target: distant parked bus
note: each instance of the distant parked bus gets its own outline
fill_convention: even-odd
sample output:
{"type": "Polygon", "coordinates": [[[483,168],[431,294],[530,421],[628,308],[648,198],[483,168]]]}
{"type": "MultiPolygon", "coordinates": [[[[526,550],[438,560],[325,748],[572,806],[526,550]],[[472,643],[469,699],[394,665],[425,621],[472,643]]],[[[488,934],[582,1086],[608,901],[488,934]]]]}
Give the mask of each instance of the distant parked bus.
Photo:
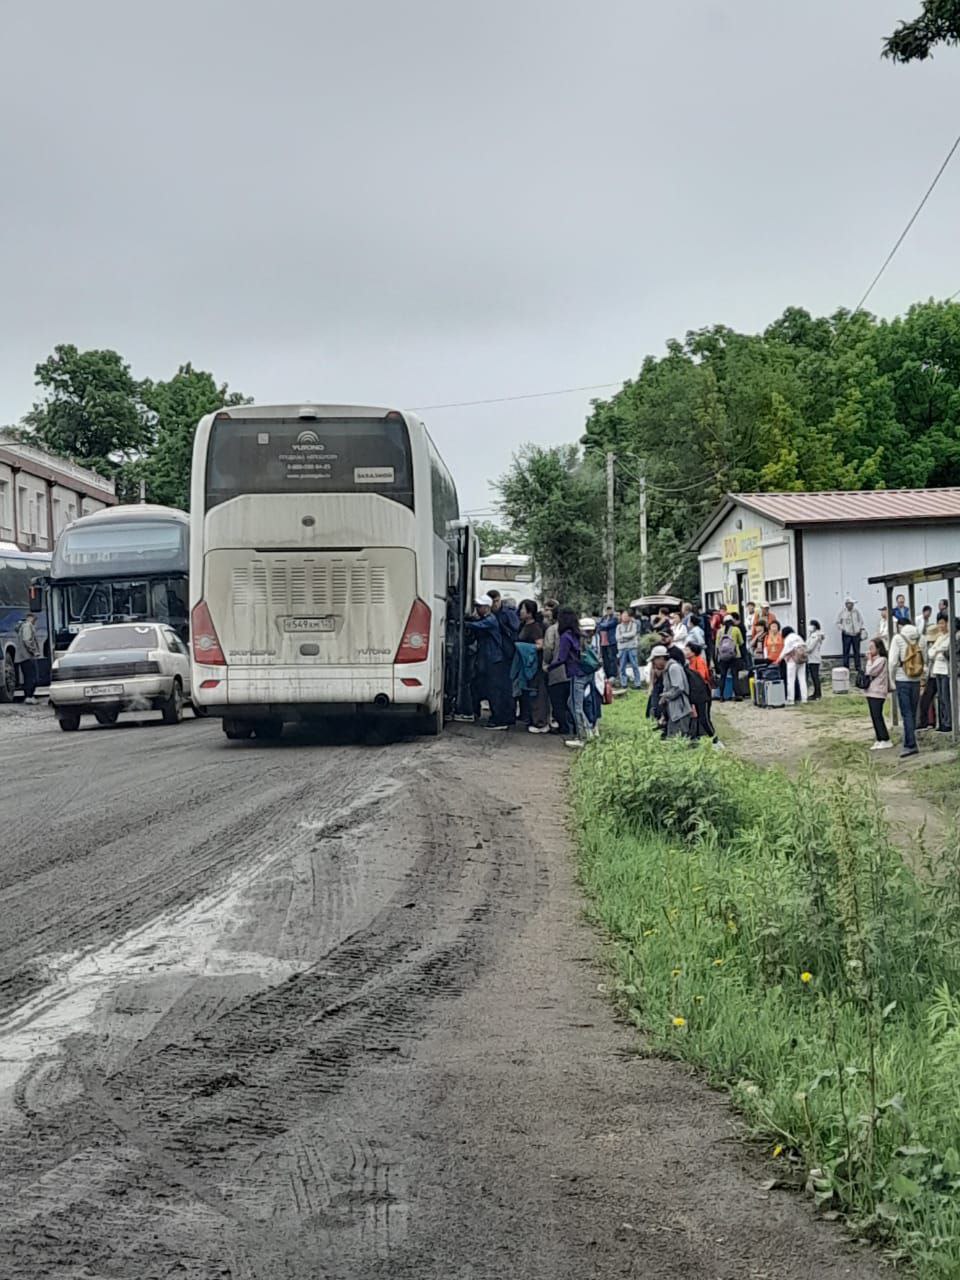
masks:
{"type": "Polygon", "coordinates": [[[154,621],[171,625],[186,642],[189,634],[189,516],[180,510],[152,504],[134,504],[109,507],[68,523],[57,539],[49,572],[48,609],[55,656],[62,654],[82,627],[94,623],[154,621]]]}
{"type": "Polygon", "coordinates": [[[15,664],[17,626],[28,612],[36,613],[38,634],[42,647],[42,658],[39,665],[38,677],[41,684],[46,684],[49,677],[49,659],[50,653],[44,604],[42,581],[49,571],[51,558],[48,553],[20,550],[12,544],[0,543],[0,660],[0,702],[12,702],[19,684],[19,673],[15,664]]]}
{"type": "Polygon", "coordinates": [[[348,714],[405,716],[419,730],[432,735],[443,729],[449,605],[458,590],[469,594],[469,582],[459,583],[456,488],[419,416],[379,407],[310,405],[234,406],[203,418],[195,436],[191,494],[191,620],[194,697],[222,722],[227,738],[277,737],[285,722],[348,714]]]}
{"type": "Polygon", "coordinates": [[[500,553],[485,556],[480,559],[477,570],[477,596],[483,596],[494,588],[504,596],[512,597],[518,602],[524,598],[538,600],[542,586],[535,574],[532,560],[530,556],[505,550],[500,553]]]}

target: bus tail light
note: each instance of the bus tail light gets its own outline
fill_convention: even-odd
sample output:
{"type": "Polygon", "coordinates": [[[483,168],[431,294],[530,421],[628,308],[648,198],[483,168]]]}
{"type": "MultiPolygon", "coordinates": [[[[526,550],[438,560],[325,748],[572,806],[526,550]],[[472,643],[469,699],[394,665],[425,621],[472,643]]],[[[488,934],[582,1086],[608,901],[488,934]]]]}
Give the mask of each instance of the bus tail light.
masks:
{"type": "Polygon", "coordinates": [[[431,621],[431,612],[428,606],[418,598],[412,606],[395,660],[396,664],[423,662],[428,658],[431,621]]]}
{"type": "Polygon", "coordinates": [[[205,665],[226,665],[225,659],[208,607],[204,601],[200,601],[193,609],[191,617],[191,635],[194,659],[197,663],[205,665]]]}

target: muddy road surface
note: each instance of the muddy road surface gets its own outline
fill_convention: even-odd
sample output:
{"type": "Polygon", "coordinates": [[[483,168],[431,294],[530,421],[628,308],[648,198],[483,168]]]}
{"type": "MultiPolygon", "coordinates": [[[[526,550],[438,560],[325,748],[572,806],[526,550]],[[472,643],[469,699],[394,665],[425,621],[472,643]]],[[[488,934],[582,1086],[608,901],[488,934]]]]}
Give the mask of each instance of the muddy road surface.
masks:
{"type": "Polygon", "coordinates": [[[0,716],[0,1277],[35,1280],[406,1280],[583,1280],[587,1277],[821,1278],[877,1276],[874,1260],[855,1252],[798,1197],[763,1190],[768,1173],[746,1152],[724,1100],[676,1066],[643,1058],[601,994],[597,937],[583,924],[564,821],[567,759],[557,741],[463,729],[436,741],[337,746],[291,737],[274,744],[226,743],[216,723],[91,729],[64,736],[44,709],[5,708],[0,716]]]}

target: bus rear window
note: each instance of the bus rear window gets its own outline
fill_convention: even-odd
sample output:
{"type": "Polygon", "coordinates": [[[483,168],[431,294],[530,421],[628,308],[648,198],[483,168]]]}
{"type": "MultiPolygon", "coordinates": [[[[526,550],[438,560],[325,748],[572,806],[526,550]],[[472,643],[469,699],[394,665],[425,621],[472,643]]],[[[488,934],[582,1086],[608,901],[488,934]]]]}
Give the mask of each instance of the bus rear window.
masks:
{"type": "Polygon", "coordinates": [[[408,430],[402,419],[328,418],[313,422],[296,419],[226,419],[214,422],[209,439],[206,482],[206,509],[238,496],[250,494],[342,493],[376,493],[414,509],[412,462],[408,430]]]}

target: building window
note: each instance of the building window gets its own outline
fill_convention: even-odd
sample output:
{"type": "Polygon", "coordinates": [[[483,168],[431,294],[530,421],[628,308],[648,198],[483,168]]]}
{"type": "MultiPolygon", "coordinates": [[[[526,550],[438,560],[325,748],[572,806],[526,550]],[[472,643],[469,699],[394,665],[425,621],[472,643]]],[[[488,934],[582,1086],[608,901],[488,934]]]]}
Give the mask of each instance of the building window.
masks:
{"type": "Polygon", "coordinates": [[[9,528],[8,522],[7,499],[8,481],[0,481],[0,531],[9,528]]]}
{"type": "Polygon", "coordinates": [[[724,606],[724,596],[723,591],[716,591],[714,592],[706,592],[704,598],[706,611],[715,611],[724,606]]]}
{"type": "Polygon", "coordinates": [[[767,580],[764,585],[765,600],[770,604],[781,603],[789,603],[791,598],[789,578],[767,580]]]}

